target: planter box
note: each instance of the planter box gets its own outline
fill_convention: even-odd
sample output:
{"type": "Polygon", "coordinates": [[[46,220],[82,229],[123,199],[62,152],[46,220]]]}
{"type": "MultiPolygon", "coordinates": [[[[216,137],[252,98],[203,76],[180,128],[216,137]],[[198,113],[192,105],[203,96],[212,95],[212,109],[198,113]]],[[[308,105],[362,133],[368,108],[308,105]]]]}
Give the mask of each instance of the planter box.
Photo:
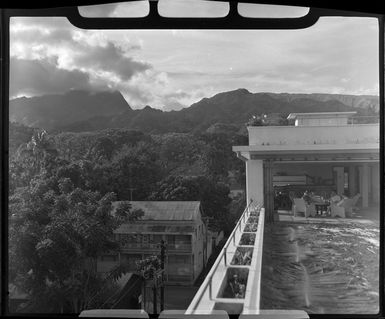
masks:
{"type": "Polygon", "coordinates": [[[248,218],[247,223],[258,223],[258,217],[254,216],[252,216],[248,218]]]}
{"type": "Polygon", "coordinates": [[[231,265],[242,266],[249,266],[251,263],[253,252],[253,248],[249,247],[238,247],[235,252],[235,253],[231,262],[231,265]]]}
{"type": "Polygon", "coordinates": [[[259,217],[259,211],[254,211],[250,212],[249,216],[255,217],[259,217]]]}
{"type": "Polygon", "coordinates": [[[246,234],[242,234],[242,236],[240,240],[239,245],[254,245],[255,241],[255,239],[256,235],[252,233],[248,234],[248,233],[246,234]]]}
{"type": "Polygon", "coordinates": [[[243,268],[230,267],[226,269],[226,274],[223,281],[218,293],[218,298],[242,299],[244,299],[247,285],[247,281],[249,272],[249,269],[243,268]]]}
{"type": "Polygon", "coordinates": [[[248,222],[245,226],[244,230],[242,231],[245,232],[256,232],[258,228],[258,223],[254,223],[250,224],[248,222]]]}

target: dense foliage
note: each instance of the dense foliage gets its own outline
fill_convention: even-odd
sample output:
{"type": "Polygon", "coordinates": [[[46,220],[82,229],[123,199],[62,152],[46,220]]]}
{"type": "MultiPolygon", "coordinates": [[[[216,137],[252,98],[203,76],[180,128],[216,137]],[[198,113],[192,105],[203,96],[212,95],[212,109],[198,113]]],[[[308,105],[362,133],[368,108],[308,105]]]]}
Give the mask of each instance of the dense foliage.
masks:
{"type": "Polygon", "coordinates": [[[132,210],[129,203],[121,204],[112,215],[112,201],[121,200],[201,200],[204,214],[212,218],[209,223],[213,229],[231,230],[243,200],[231,201],[229,195],[229,184],[228,171],[234,171],[236,175],[242,175],[242,167],[230,148],[235,138],[222,133],[189,134],[179,133],[151,135],[136,131],[112,129],[91,133],[66,133],[50,134],[41,130],[30,130],[20,125],[14,125],[9,164],[10,189],[9,204],[9,239],[10,281],[31,298],[23,311],[34,312],[78,312],[91,306],[97,306],[98,292],[110,285],[107,279],[101,278],[95,270],[96,258],[101,254],[119,249],[118,243],[113,240],[113,230],[124,220],[131,222],[141,218],[145,212],[132,210]]]}

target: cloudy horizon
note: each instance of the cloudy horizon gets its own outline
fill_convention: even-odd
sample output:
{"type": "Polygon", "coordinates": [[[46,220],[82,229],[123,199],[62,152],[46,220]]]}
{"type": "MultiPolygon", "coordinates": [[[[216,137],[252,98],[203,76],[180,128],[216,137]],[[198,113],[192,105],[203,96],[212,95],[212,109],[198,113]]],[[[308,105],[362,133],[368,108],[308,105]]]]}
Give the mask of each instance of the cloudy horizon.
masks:
{"type": "Polygon", "coordinates": [[[73,26],[64,18],[22,18],[11,18],[10,33],[10,97],[64,93],[72,89],[80,89],[92,91],[110,90],[119,91],[133,108],[141,108],[147,105],[165,110],[176,110],[189,106],[205,97],[209,97],[221,92],[244,88],[251,92],[294,93],[317,93],[367,95],[379,95],[378,36],[378,21],[372,18],[322,18],[313,26],[307,29],[295,30],[146,30],[91,31],[79,29],[73,26]]]}

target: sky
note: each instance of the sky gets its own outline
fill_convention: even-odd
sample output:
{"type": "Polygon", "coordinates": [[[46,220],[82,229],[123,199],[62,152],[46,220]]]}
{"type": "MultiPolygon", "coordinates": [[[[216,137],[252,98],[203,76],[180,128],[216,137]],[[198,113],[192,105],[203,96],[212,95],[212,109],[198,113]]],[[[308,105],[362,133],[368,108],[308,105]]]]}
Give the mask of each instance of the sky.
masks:
{"type": "MultiPolygon", "coordinates": [[[[300,30],[108,30],[85,30],[74,27],[65,18],[25,17],[13,17],[10,23],[10,98],[49,94],[64,93],[72,89],[81,89],[93,91],[106,90],[119,90],[133,108],[142,108],[147,105],[165,110],[177,110],[221,92],[244,88],[251,92],[324,93],[370,95],[379,95],[378,70],[378,21],[372,18],[354,18],[338,17],[322,18],[312,27],[300,30]]],[[[114,16],[134,14],[145,15],[146,11],[139,7],[124,11],[123,5],[115,4],[108,7],[91,8],[79,12],[93,16],[114,16]]],[[[205,8],[204,14],[225,16],[228,12],[222,8],[205,8]]],[[[184,14],[200,15],[198,6],[184,14]]],[[[166,8],[163,14],[171,16],[177,12],[166,8]]],[[[244,12],[253,12],[249,7],[244,12]]]]}

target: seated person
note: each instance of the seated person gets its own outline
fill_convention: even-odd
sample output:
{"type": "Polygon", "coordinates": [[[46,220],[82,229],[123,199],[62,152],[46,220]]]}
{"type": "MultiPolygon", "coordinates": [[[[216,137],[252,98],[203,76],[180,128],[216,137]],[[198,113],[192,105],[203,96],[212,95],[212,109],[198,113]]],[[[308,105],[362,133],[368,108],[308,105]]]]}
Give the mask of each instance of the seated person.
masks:
{"type": "Polygon", "coordinates": [[[308,206],[309,205],[310,205],[312,201],[312,199],[309,192],[307,191],[305,191],[302,197],[308,206]]]}
{"type": "Polygon", "coordinates": [[[322,197],[318,195],[315,195],[314,192],[311,192],[310,195],[311,201],[314,203],[322,203],[324,202],[322,197]]]}
{"type": "Polygon", "coordinates": [[[336,204],[338,203],[342,200],[341,196],[339,196],[336,192],[332,191],[330,197],[330,203],[335,205],[336,204]]]}

